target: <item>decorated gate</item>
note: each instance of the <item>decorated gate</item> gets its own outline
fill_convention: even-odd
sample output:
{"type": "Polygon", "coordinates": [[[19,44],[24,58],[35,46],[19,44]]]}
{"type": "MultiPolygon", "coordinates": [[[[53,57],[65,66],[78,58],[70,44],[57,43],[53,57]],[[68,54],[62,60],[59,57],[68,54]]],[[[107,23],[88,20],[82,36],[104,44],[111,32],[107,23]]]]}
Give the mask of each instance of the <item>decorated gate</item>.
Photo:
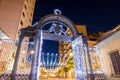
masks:
{"type": "MultiPolygon", "coordinates": [[[[20,29],[19,32],[19,43],[17,49],[15,60],[11,77],[12,80],[16,80],[16,74],[17,70],[18,62],[20,55],[22,40],[26,37],[33,37],[35,38],[34,53],[31,68],[29,79],[30,80],[39,80],[40,77],[39,76],[41,75],[39,71],[41,65],[42,66],[46,66],[44,67],[47,71],[48,70],[53,66],[48,63],[50,65],[43,65],[45,64],[41,62],[42,59],[44,60],[46,59],[41,58],[43,56],[42,49],[43,39],[46,40],[61,41],[68,42],[72,44],[72,50],[74,55],[73,56],[74,60],[74,64],[75,80],[83,80],[87,79],[88,74],[87,76],[86,60],[86,56],[89,64],[89,65],[91,77],[91,80],[93,80],[93,76],[92,69],[90,61],[89,53],[88,49],[87,40],[82,34],[83,33],[78,33],[76,29],[74,24],[73,24],[71,20],[66,17],[61,15],[61,11],[59,11],[58,9],[54,11],[54,14],[51,14],[44,17],[36,24],[38,25],[33,26],[29,26],[25,28],[20,29]],[[70,34],[66,32],[68,31],[66,30],[70,31],[70,34]]],[[[58,68],[58,64],[54,63],[54,68],[58,68]]],[[[46,54],[49,55],[49,54],[50,53],[46,54]]],[[[51,56],[53,56],[52,54],[51,56]]],[[[52,62],[52,59],[51,60],[52,62]]]]}

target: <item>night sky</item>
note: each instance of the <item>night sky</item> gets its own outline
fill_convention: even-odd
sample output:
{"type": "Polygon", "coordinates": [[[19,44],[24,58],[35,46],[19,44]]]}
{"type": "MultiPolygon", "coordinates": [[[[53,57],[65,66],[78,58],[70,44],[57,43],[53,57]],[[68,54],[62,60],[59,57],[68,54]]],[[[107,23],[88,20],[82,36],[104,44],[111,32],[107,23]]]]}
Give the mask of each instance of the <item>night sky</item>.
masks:
{"type": "MultiPolygon", "coordinates": [[[[103,31],[104,31],[104,32],[109,30],[113,28],[119,24],[120,24],[120,0],[36,0],[35,11],[34,10],[33,25],[36,21],[37,22],[43,17],[49,14],[53,14],[54,9],[60,9],[62,11],[62,15],[63,15],[71,19],[74,23],[75,24],[85,24],[87,26],[87,30],[89,34],[94,32],[103,31]]],[[[44,46],[45,52],[46,50],[47,52],[47,47],[51,47],[51,46],[46,46],[46,47],[44,46]]],[[[57,49],[57,47],[53,45],[52,45],[52,43],[50,44],[53,46],[53,49],[57,49]]],[[[51,49],[52,50],[48,50],[49,51],[55,51],[51,49]]],[[[47,42],[43,42],[46,43],[47,45],[47,42]]]]}
{"type": "Polygon", "coordinates": [[[33,23],[39,21],[41,18],[42,17],[49,14],[52,14],[54,9],[56,9],[56,8],[61,10],[62,11],[62,15],[66,16],[72,20],[75,24],[85,24],[87,27],[88,33],[90,33],[100,31],[107,31],[111,29],[119,24],[120,24],[120,0],[36,0],[35,10],[34,15],[33,23]]]}

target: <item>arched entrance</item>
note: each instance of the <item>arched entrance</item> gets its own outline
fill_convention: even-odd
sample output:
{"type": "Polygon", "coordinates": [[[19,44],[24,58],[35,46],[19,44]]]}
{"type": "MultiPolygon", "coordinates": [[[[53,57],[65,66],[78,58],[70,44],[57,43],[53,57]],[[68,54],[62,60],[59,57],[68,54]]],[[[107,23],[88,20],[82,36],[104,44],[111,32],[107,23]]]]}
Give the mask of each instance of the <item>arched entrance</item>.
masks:
{"type": "MultiPolygon", "coordinates": [[[[26,37],[35,37],[35,51],[32,63],[32,66],[30,76],[30,80],[39,80],[39,72],[41,56],[42,52],[41,53],[42,47],[42,40],[44,39],[49,40],[60,41],[71,42],[72,44],[72,48],[74,55],[74,65],[75,79],[78,80],[83,80],[87,79],[87,75],[86,62],[86,56],[87,56],[89,64],[91,74],[93,74],[92,72],[90,60],[88,48],[87,43],[87,39],[81,34],[83,33],[78,33],[76,29],[74,24],[73,24],[71,20],[70,20],[66,17],[61,15],[59,10],[57,10],[56,9],[55,14],[48,15],[44,17],[40,20],[36,26],[32,27],[28,26],[30,27],[20,29],[19,42],[18,48],[17,51],[14,65],[12,73],[12,80],[15,80],[15,76],[17,69],[18,61],[20,53],[20,50],[23,38],[26,37]],[[71,33],[72,34],[68,34],[66,31],[67,28],[71,33]]],[[[93,76],[90,78],[93,80],[93,76]]]]}

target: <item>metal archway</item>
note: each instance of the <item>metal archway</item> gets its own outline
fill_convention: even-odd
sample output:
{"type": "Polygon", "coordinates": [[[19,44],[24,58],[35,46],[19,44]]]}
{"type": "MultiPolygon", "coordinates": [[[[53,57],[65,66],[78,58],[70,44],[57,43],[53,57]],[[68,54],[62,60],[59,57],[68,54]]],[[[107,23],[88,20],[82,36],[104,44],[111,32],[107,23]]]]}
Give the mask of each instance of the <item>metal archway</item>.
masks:
{"type": "MultiPolygon", "coordinates": [[[[71,20],[66,17],[59,14],[59,12],[57,12],[54,14],[48,15],[42,18],[36,26],[32,27],[28,26],[29,27],[20,29],[19,42],[18,48],[16,54],[17,55],[15,59],[14,67],[12,73],[12,80],[15,80],[15,76],[17,69],[18,61],[20,53],[20,50],[23,38],[26,37],[35,37],[35,52],[34,57],[32,63],[32,67],[30,76],[30,80],[38,80],[39,78],[39,72],[40,62],[42,46],[42,41],[43,39],[52,40],[58,41],[58,40],[70,42],[72,43],[72,47],[74,55],[74,63],[75,79],[78,80],[83,80],[87,78],[87,73],[85,59],[85,53],[88,53],[88,48],[86,39],[83,38],[83,35],[78,33],[76,29],[74,24],[73,24],[71,20]],[[72,35],[67,35],[64,31],[62,27],[66,27],[69,28],[72,33],[72,35]],[[52,26],[44,31],[43,32],[43,28],[47,25],[49,24],[52,24],[52,26]]],[[[91,74],[93,74],[92,72],[91,65],[92,64],[89,64],[90,66],[91,74]]],[[[90,63],[90,59],[88,54],[87,57],[88,55],[88,62],[90,63]]],[[[93,77],[90,78],[93,80],[93,77]]]]}

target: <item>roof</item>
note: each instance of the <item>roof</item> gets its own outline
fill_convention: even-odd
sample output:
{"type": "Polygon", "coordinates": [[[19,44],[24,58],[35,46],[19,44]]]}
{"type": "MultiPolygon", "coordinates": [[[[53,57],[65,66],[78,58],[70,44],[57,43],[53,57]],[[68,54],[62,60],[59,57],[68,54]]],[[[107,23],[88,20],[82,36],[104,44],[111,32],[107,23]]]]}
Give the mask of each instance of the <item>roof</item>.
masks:
{"type": "Polygon", "coordinates": [[[120,31],[120,25],[117,26],[111,30],[109,30],[109,31],[104,33],[99,39],[98,41],[100,41],[98,42],[102,41],[107,38],[114,34],[118,31],[120,31]]]}
{"type": "Polygon", "coordinates": [[[115,39],[116,39],[120,38],[119,35],[120,37],[120,25],[118,25],[118,26],[109,31],[105,33],[100,37],[99,42],[94,46],[101,46],[106,44],[114,40],[115,39]]]}

